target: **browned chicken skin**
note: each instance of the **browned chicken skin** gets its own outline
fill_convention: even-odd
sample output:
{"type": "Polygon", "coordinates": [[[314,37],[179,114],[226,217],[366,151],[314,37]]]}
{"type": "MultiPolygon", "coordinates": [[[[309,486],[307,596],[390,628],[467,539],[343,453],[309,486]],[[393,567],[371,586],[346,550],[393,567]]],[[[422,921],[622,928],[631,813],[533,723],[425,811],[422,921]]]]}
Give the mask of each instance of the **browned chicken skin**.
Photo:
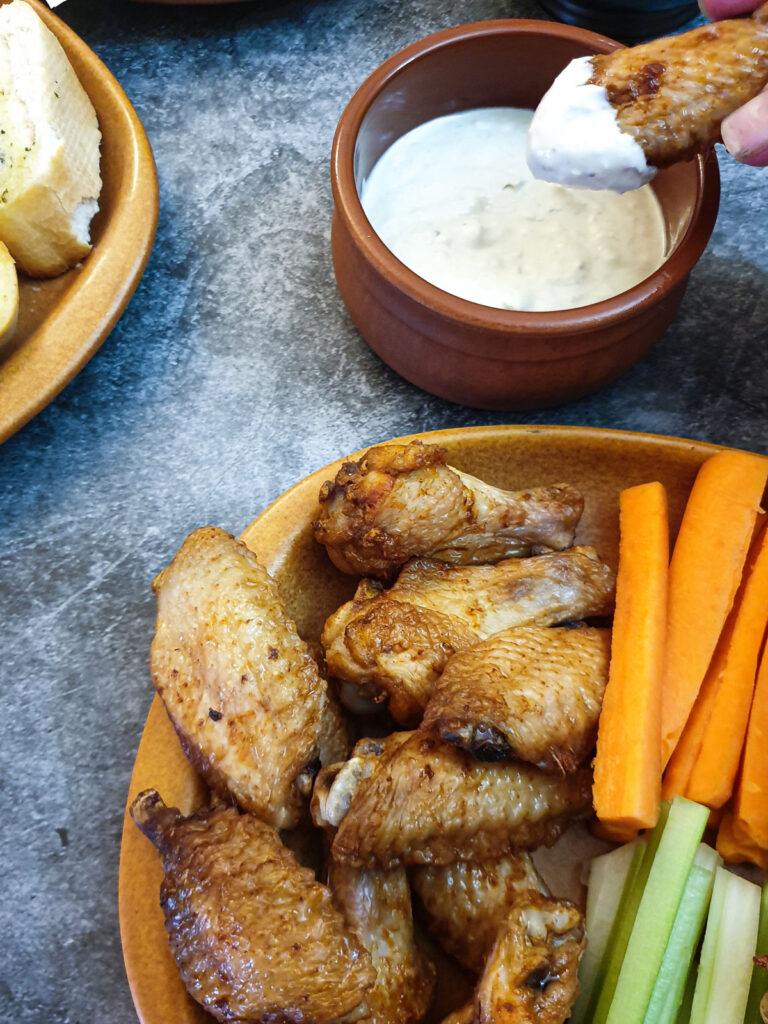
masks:
{"type": "Polygon", "coordinates": [[[405,869],[399,866],[388,870],[354,867],[329,859],[328,882],[335,904],[341,912],[347,925],[370,955],[377,977],[373,986],[366,994],[369,1024],[416,1024],[425,1014],[431,1002],[435,981],[435,967],[418,947],[414,935],[410,887],[405,869]]]}
{"type": "Polygon", "coordinates": [[[585,932],[582,914],[574,904],[530,891],[514,903],[489,955],[474,997],[473,1024],[564,1024],[578,993],[578,968],[585,944],[585,932]]]}
{"type": "Polygon", "coordinates": [[[201,812],[185,819],[174,809],[166,807],[157,793],[151,789],[139,795],[131,808],[132,818],[159,850],[166,873],[160,891],[169,942],[183,981],[190,995],[218,1020],[270,1024],[317,1024],[355,1021],[367,1015],[366,994],[376,980],[370,956],[343,922],[341,914],[334,908],[329,890],[316,881],[311,871],[300,867],[272,827],[231,807],[201,812]]]}
{"type": "Polygon", "coordinates": [[[309,792],[322,748],[327,757],[337,755],[345,738],[333,726],[340,721],[330,702],[326,684],[283,607],[276,584],[245,545],[217,527],[204,527],[189,535],[170,565],[154,581],[159,609],[150,660],[153,681],[192,764],[217,792],[230,793],[241,806],[281,829],[297,824],[303,797],[309,792]]]}
{"type": "Polygon", "coordinates": [[[768,4],[764,4],[751,18],[725,20],[702,26],[680,35],[656,40],[637,46],[594,56],[591,61],[595,72],[589,82],[606,88],[609,101],[616,110],[619,127],[639,143],[650,166],[660,168],[704,152],[720,139],[720,127],[724,118],[760,92],[768,81],[768,4]]]}
{"type": "Polygon", "coordinates": [[[548,895],[547,887],[537,872],[529,854],[521,852],[500,859],[475,862],[459,862],[441,867],[414,867],[410,872],[412,884],[428,916],[430,932],[443,949],[473,973],[479,973],[513,904],[521,894],[533,889],[548,895]]]}
{"type": "Polygon", "coordinates": [[[389,696],[389,712],[402,725],[411,726],[417,723],[449,658],[501,630],[525,624],[551,625],[566,620],[607,614],[612,608],[615,576],[590,547],[578,547],[524,559],[508,559],[494,565],[452,566],[420,558],[407,564],[392,587],[382,592],[365,580],[356,596],[327,619],[322,636],[328,670],[333,676],[361,687],[371,686],[389,696]]]}
{"type": "Polygon", "coordinates": [[[331,848],[335,859],[355,865],[448,864],[458,860],[481,860],[500,857],[512,851],[552,844],[572,821],[586,814],[591,806],[591,771],[583,769],[564,777],[544,774],[534,767],[520,763],[482,764],[464,751],[419,731],[401,734],[381,747],[381,755],[362,759],[358,772],[336,765],[319,773],[315,788],[324,797],[312,800],[315,823],[339,825],[331,848]]]}
{"type": "Polygon", "coordinates": [[[571,545],[583,507],[583,498],[574,488],[564,484],[518,492],[505,492],[447,466],[444,449],[415,441],[408,444],[388,444],[370,449],[358,462],[345,462],[333,482],[327,482],[321,490],[319,515],[313,525],[317,541],[325,546],[335,566],[345,573],[388,577],[413,556],[424,556],[455,563],[489,562],[548,549],[562,549],[571,545]]]}
{"type": "Polygon", "coordinates": [[[610,630],[593,628],[553,628],[526,626],[505,630],[450,658],[425,710],[421,728],[467,750],[484,761],[518,757],[548,771],[572,772],[594,750],[599,716],[608,675],[610,630]]]}

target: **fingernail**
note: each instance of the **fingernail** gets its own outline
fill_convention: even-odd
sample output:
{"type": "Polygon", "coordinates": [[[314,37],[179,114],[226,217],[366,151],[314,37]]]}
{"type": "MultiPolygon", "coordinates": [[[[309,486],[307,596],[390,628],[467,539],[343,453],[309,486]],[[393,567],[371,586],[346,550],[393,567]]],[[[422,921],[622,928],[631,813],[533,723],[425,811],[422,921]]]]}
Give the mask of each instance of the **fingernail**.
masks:
{"type": "Polygon", "coordinates": [[[763,92],[724,120],[721,129],[722,138],[727,150],[740,162],[763,166],[768,152],[768,92],[763,92]]]}

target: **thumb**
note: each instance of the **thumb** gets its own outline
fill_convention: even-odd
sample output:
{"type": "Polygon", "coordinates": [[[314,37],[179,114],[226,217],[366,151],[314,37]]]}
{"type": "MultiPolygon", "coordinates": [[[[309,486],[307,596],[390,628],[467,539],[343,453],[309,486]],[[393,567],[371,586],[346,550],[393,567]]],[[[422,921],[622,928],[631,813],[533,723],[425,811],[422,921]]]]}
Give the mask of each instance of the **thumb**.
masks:
{"type": "Polygon", "coordinates": [[[734,17],[752,12],[761,5],[761,0],[698,0],[700,9],[704,15],[713,20],[720,20],[724,18],[734,17]]]}
{"type": "Polygon", "coordinates": [[[727,150],[740,162],[755,166],[768,166],[768,90],[763,92],[727,117],[722,124],[722,138],[727,150]]]}

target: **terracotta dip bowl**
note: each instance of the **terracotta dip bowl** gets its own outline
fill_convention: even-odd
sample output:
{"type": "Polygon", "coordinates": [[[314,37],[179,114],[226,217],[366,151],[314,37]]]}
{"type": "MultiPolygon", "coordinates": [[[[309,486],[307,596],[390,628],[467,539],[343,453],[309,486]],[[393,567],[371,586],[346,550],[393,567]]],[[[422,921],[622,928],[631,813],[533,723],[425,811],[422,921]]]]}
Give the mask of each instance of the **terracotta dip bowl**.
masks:
{"type": "Polygon", "coordinates": [[[667,257],[662,266],[642,283],[612,298],[576,309],[551,312],[519,312],[494,308],[457,297],[431,285],[401,263],[375,234],[361,207],[359,189],[380,156],[395,140],[419,124],[441,115],[484,106],[535,107],[559,71],[574,57],[615,49],[620,44],[577,27],[542,21],[502,20],[468,24],[430,35],[392,56],[362,83],[342,115],[334,138],[331,167],[333,193],[332,254],[339,290],[357,328],[373,350],[399,374],[425,390],[453,401],[489,409],[527,409],[551,406],[588,394],[620,376],[659,340],[679,308],[691,270],[707,244],[716,219],[719,197],[719,174],[714,154],[661,171],[652,182],[667,225],[667,257]]]}

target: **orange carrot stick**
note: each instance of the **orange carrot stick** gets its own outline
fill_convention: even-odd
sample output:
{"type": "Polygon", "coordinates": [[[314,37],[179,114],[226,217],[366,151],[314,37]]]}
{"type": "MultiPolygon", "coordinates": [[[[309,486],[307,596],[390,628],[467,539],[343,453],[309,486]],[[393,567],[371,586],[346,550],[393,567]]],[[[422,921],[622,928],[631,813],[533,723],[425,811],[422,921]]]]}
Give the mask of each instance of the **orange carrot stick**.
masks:
{"type": "Polygon", "coordinates": [[[752,703],[759,657],[768,621],[768,531],[763,531],[762,538],[746,572],[742,590],[737,598],[738,607],[719,685],[712,701],[711,713],[703,734],[699,755],[693,767],[685,793],[688,798],[711,807],[720,807],[730,799],[740,760],[752,703]]]}
{"type": "Polygon", "coordinates": [[[662,702],[662,763],[665,768],[680,737],[702,683],[738,587],[768,476],[768,459],[742,452],[722,451],[708,459],[699,470],[687,503],[670,565],[668,615],[662,702]]]}
{"type": "Polygon", "coordinates": [[[717,835],[716,848],[727,864],[753,863],[764,870],[768,867],[768,852],[741,836],[735,827],[734,818],[732,812],[726,812],[721,820],[717,835]]]}
{"type": "Polygon", "coordinates": [[[768,851],[768,643],[764,648],[758,673],[744,748],[742,766],[734,797],[734,815],[737,826],[753,843],[768,851]]]}
{"type": "Polygon", "coordinates": [[[661,795],[661,692],[668,584],[669,540],[666,490],[656,482],[626,489],[620,496],[620,538],[616,604],[613,628],[609,677],[601,713],[594,770],[593,800],[597,816],[612,833],[622,835],[657,824],[661,795]]]}

